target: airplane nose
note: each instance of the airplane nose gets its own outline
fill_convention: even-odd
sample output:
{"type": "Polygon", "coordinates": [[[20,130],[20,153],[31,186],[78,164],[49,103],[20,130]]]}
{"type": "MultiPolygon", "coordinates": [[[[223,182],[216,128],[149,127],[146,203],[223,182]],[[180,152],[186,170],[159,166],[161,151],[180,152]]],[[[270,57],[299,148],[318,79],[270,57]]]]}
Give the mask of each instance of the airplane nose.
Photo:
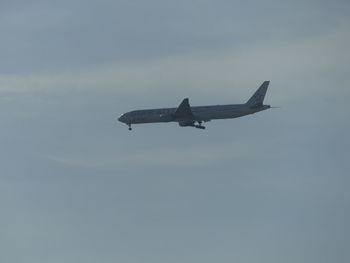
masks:
{"type": "Polygon", "coordinates": [[[125,118],[124,114],[122,115],[118,118],[118,121],[123,122],[125,122],[125,118]]]}

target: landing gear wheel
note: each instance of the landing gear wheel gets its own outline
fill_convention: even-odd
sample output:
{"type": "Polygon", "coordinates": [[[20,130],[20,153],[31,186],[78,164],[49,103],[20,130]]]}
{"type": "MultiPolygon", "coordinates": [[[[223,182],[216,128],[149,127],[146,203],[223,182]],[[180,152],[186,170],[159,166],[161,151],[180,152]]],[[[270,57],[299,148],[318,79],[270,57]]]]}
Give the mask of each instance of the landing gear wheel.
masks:
{"type": "Polygon", "coordinates": [[[197,121],[198,124],[193,125],[193,127],[200,129],[205,129],[205,126],[202,126],[202,121],[197,121]]]}
{"type": "Polygon", "coordinates": [[[207,127],[200,125],[196,125],[193,127],[200,129],[205,129],[207,127]]]}
{"type": "Polygon", "coordinates": [[[128,129],[130,132],[132,130],[131,125],[132,124],[128,124],[129,128],[128,129]]]}

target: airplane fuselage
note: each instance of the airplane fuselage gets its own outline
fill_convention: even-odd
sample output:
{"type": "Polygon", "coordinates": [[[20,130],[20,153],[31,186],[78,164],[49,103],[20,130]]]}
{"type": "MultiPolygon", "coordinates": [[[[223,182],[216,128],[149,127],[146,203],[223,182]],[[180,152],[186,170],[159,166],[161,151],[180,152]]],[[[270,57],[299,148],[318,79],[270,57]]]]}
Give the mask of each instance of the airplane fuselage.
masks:
{"type": "MultiPolygon", "coordinates": [[[[191,107],[194,116],[194,120],[199,122],[203,121],[205,122],[216,119],[227,119],[240,117],[271,108],[269,105],[263,105],[259,107],[251,107],[245,104],[231,104],[229,105],[198,106],[191,107]]],[[[187,121],[179,119],[174,119],[170,116],[173,116],[177,108],[159,108],[157,109],[153,109],[137,110],[128,112],[122,115],[119,120],[127,124],[157,123],[166,122],[176,122],[187,121]]]]}

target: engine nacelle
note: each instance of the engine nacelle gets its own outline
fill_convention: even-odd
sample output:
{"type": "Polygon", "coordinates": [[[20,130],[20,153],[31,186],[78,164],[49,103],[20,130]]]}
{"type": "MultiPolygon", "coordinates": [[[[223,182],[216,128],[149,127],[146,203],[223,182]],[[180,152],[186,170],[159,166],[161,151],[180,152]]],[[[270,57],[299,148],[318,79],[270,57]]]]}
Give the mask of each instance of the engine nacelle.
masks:
{"type": "Polygon", "coordinates": [[[185,127],[190,126],[194,126],[194,121],[185,121],[177,123],[180,125],[178,126],[185,127]]]}
{"type": "Polygon", "coordinates": [[[160,121],[163,122],[169,122],[173,120],[175,118],[171,115],[173,114],[160,114],[160,121]]]}

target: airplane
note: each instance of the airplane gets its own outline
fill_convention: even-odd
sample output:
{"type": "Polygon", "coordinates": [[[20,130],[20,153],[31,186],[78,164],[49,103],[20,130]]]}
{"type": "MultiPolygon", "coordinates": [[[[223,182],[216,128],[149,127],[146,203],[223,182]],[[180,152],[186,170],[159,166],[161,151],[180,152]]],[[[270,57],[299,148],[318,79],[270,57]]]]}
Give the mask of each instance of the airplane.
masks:
{"type": "Polygon", "coordinates": [[[272,108],[270,105],[264,105],[263,103],[267,89],[269,85],[270,81],[264,81],[262,84],[246,103],[242,104],[217,105],[207,106],[190,106],[188,98],[185,98],[177,108],[166,108],[154,109],[136,110],[125,113],[118,118],[119,121],[128,125],[130,131],[131,129],[132,131],[131,124],[159,123],[177,122],[182,127],[192,127],[200,129],[205,129],[202,123],[217,119],[230,119],[244,116],[272,108]]]}

